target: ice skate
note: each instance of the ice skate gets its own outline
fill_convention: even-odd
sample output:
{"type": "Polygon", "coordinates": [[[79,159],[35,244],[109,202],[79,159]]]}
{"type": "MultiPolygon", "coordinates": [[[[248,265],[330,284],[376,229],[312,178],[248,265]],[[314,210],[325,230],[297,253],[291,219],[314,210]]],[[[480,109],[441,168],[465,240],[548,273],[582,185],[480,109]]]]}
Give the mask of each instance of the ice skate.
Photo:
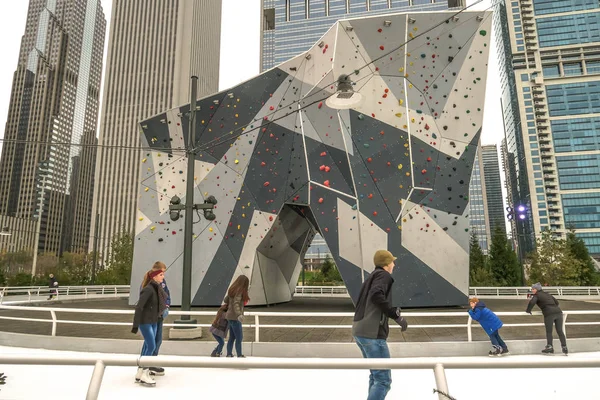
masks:
{"type": "Polygon", "coordinates": [[[546,345],[544,349],[541,352],[544,354],[551,355],[549,354],[554,354],[554,350],[552,345],[546,345]]]}
{"type": "Polygon", "coordinates": [[[562,346],[562,351],[565,356],[568,356],[568,352],[569,354],[567,346],[562,346]]]}
{"type": "Polygon", "coordinates": [[[212,351],[210,356],[213,357],[221,357],[221,353],[218,353],[216,349],[212,351]]]}
{"type": "Polygon", "coordinates": [[[165,375],[164,368],[158,367],[150,367],[149,370],[150,375],[153,376],[163,376],[165,375]]]}
{"type": "Polygon", "coordinates": [[[503,348],[500,355],[504,356],[506,355],[510,355],[508,348],[504,349],[503,348]]]}
{"type": "Polygon", "coordinates": [[[145,368],[144,367],[139,383],[145,386],[154,386],[156,385],[156,381],[150,376],[149,369],[145,368]]]}
{"type": "Polygon", "coordinates": [[[138,367],[135,377],[135,382],[138,383],[139,383],[143,373],[143,369],[142,367],[138,367]]]}
{"type": "Polygon", "coordinates": [[[488,356],[492,357],[496,356],[500,356],[502,350],[498,348],[494,347],[493,349],[489,351],[488,356]]]}

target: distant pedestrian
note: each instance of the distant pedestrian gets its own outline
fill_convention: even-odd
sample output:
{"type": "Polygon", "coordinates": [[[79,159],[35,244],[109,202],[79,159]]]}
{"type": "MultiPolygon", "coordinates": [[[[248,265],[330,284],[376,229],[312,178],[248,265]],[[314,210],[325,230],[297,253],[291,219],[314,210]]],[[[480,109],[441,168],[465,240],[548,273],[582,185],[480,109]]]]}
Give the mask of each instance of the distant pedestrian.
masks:
{"type": "Polygon", "coordinates": [[[233,357],[233,348],[235,342],[236,357],[245,357],[242,351],[243,331],[242,324],[244,317],[244,307],[250,300],[248,295],[249,283],[249,279],[244,275],[240,275],[229,288],[226,296],[224,302],[228,307],[225,317],[228,322],[229,334],[230,336],[227,345],[227,357],[233,357]]]}
{"type": "MultiPolygon", "coordinates": [[[[375,269],[362,285],[357,302],[353,321],[352,334],[364,358],[390,358],[387,342],[389,331],[388,318],[393,319],[401,328],[402,333],[408,328],[407,322],[401,315],[401,307],[393,307],[391,290],[394,280],[391,275],[394,269],[396,257],[386,250],[378,250],[374,256],[375,269]]],[[[367,400],[384,400],[391,387],[391,370],[370,370],[369,388],[367,400]]]]}
{"type": "Polygon", "coordinates": [[[562,348],[562,352],[566,355],[568,354],[568,350],[566,342],[566,338],[563,329],[563,314],[557,299],[550,294],[544,291],[540,283],[534,283],[531,288],[533,294],[527,306],[526,312],[531,314],[532,309],[536,304],[542,310],[546,332],[547,345],[545,347],[541,352],[545,354],[554,354],[553,341],[553,325],[554,323],[562,348]]]}
{"type": "Polygon", "coordinates": [[[493,347],[488,354],[490,356],[500,356],[510,354],[507,346],[500,336],[499,333],[499,329],[503,326],[502,322],[494,312],[487,308],[484,302],[473,296],[469,301],[471,309],[468,312],[472,319],[479,322],[482,327],[488,335],[491,341],[493,347]]]}
{"type": "MultiPolygon", "coordinates": [[[[160,285],[165,292],[167,296],[166,301],[166,306],[167,306],[162,315],[158,320],[157,325],[155,340],[156,346],[154,351],[152,355],[157,356],[159,352],[162,343],[163,335],[163,324],[165,320],[168,315],[171,302],[170,293],[165,278],[160,285]]],[[[166,375],[165,374],[164,368],[160,367],[149,367],[150,375],[162,376],[166,375]]],[[[160,270],[166,273],[166,265],[162,262],[158,261],[152,266],[152,271],[160,270]]],[[[145,351],[145,343],[141,352],[142,356],[145,351]]],[[[141,291],[142,287],[141,286],[140,291],[141,291]]]]}
{"type": "MultiPolygon", "coordinates": [[[[144,339],[144,343],[142,356],[153,356],[156,349],[156,341],[157,325],[164,312],[167,308],[167,295],[161,285],[164,279],[164,273],[162,269],[152,269],[145,274],[139,299],[135,309],[135,313],[133,323],[132,333],[137,333],[139,329],[144,339]]],[[[149,368],[145,368],[139,367],[135,377],[135,381],[153,387],[156,383],[150,375],[149,368]]]]}
{"type": "Polygon", "coordinates": [[[218,344],[216,348],[211,352],[211,357],[220,357],[222,354],[222,350],[225,344],[224,340],[227,336],[228,328],[229,324],[225,316],[228,308],[224,303],[219,309],[215,318],[212,323],[211,327],[209,329],[218,344]]]}
{"type": "Polygon", "coordinates": [[[47,300],[51,300],[55,296],[57,296],[58,292],[58,282],[56,278],[55,278],[53,274],[49,274],[49,296],[47,300]]]}

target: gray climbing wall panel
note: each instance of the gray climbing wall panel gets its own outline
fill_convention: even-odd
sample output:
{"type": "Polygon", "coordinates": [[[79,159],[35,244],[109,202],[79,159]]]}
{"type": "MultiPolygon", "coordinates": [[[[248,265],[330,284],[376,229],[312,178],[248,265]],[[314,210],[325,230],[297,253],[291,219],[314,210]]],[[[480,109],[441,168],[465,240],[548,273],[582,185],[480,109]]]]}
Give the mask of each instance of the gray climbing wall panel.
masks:
{"type": "MultiPolygon", "coordinates": [[[[192,300],[194,305],[219,305],[231,281],[243,273],[251,279],[251,305],[289,301],[292,297],[306,248],[315,232],[320,232],[330,249],[352,298],[356,300],[362,281],[373,271],[372,256],[378,248],[387,248],[398,256],[393,293],[394,304],[412,308],[464,304],[468,293],[468,184],[482,123],[491,22],[490,12],[464,12],[454,19],[451,12],[398,14],[339,21],[310,50],[244,83],[198,101],[195,202],[202,202],[209,194],[217,197],[216,220],[211,222],[195,216],[193,250],[192,300]],[[338,77],[347,74],[365,101],[352,110],[330,109],[325,100],[335,92],[338,77]]],[[[184,218],[174,222],[169,219],[168,204],[173,195],[185,199],[186,157],[189,105],[168,111],[140,123],[143,154],[131,287],[138,287],[145,271],[158,259],[170,266],[166,275],[174,303],[180,305],[184,218]]],[[[132,290],[130,303],[137,301],[138,294],[132,290]]]]}

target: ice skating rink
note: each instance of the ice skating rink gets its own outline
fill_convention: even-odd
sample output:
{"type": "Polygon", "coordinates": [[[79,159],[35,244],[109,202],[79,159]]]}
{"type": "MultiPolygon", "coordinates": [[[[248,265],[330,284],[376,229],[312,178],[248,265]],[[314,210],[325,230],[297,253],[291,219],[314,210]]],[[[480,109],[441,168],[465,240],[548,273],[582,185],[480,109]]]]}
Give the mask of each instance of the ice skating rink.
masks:
{"type": "MultiPolygon", "coordinates": [[[[168,368],[164,377],[156,377],[157,384],[154,388],[144,387],[134,383],[135,367],[106,367],[99,399],[218,399],[224,397],[269,400],[366,399],[369,372],[360,370],[256,370],[168,368]]],[[[482,399],[490,400],[551,399],[600,399],[598,384],[600,369],[528,369],[446,370],[450,394],[457,400],[469,400],[482,399]]],[[[0,371],[7,375],[6,384],[0,387],[0,400],[24,399],[65,400],[85,398],[93,367],[0,365],[0,371]]],[[[392,388],[386,399],[393,400],[437,400],[437,395],[432,394],[435,387],[433,371],[425,370],[394,370],[392,374],[392,388]]],[[[74,354],[69,352],[5,347],[0,346],[0,353],[43,354],[74,354]]],[[[573,358],[600,358],[600,352],[571,354],[573,358]]],[[[526,357],[532,360],[543,359],[548,355],[510,356],[511,357],[526,357]]],[[[495,358],[489,358],[491,364],[495,358]]]]}

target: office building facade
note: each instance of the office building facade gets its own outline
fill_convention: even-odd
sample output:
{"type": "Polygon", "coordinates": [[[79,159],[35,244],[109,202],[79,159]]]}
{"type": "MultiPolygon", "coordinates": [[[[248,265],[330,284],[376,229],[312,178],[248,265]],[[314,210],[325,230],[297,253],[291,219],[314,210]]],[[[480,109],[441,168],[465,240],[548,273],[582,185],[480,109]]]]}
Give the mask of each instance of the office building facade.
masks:
{"type": "Polygon", "coordinates": [[[435,11],[464,6],[464,0],[261,0],[263,21],[261,33],[261,71],[267,70],[305,51],[321,37],[337,20],[352,17],[360,17],[390,13],[414,11],[435,11]]]}
{"type": "MultiPolygon", "coordinates": [[[[189,102],[190,76],[198,75],[198,98],[218,91],[219,60],[221,27],[221,2],[212,0],[159,0],[151,2],[123,0],[113,0],[112,14],[99,140],[101,147],[97,159],[93,214],[98,220],[98,249],[104,259],[107,257],[112,237],[122,232],[134,233],[134,223],[138,193],[140,165],[144,152],[140,148],[140,133],[139,122],[166,109],[189,102]]],[[[97,230],[94,222],[92,232],[97,230]]]]}
{"type": "Polygon", "coordinates": [[[56,253],[86,251],[88,247],[94,179],[96,134],[106,22],[100,0],[30,0],[26,24],[14,77],[0,165],[0,223],[10,231],[10,236],[0,236],[0,248],[9,251],[27,250],[35,253],[48,252],[56,253]]]}
{"type": "Polygon", "coordinates": [[[481,148],[481,155],[483,167],[483,174],[485,182],[485,200],[487,218],[489,222],[489,226],[490,232],[494,232],[497,226],[499,226],[505,229],[505,212],[503,202],[502,187],[498,154],[498,150],[496,145],[483,145],[481,148]]]}
{"type": "Polygon", "coordinates": [[[521,256],[532,249],[534,237],[546,228],[563,237],[571,227],[585,241],[591,254],[600,257],[600,3],[596,0],[528,0],[510,1],[496,1],[496,23],[501,65],[502,99],[509,161],[506,172],[513,192],[512,203],[513,207],[526,206],[527,216],[523,219],[517,218],[516,227],[521,256]]]}
{"type": "Polygon", "coordinates": [[[487,255],[491,242],[491,237],[490,224],[486,210],[486,183],[483,172],[484,168],[481,155],[482,151],[480,146],[476,154],[469,186],[469,214],[470,222],[469,229],[472,234],[476,235],[481,249],[487,255]]]}

